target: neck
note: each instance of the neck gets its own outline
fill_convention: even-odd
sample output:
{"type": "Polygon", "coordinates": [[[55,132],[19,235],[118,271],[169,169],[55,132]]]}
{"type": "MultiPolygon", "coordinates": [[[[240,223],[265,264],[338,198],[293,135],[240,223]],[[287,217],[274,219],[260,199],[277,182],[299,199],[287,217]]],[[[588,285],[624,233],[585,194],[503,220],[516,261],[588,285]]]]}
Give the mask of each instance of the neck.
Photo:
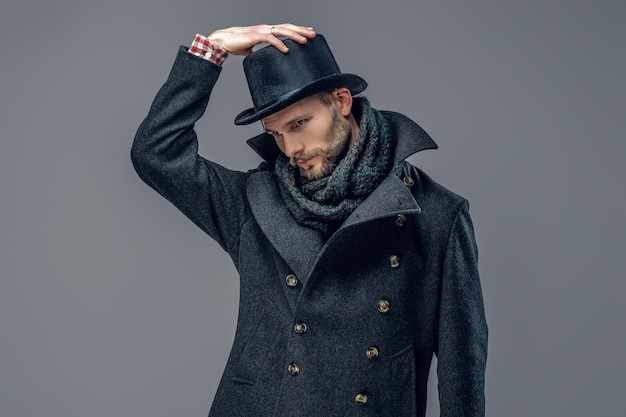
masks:
{"type": "Polygon", "coordinates": [[[354,144],[360,134],[360,130],[359,125],[355,118],[353,114],[351,113],[347,119],[347,124],[349,125],[351,134],[349,147],[351,148],[354,144]]]}

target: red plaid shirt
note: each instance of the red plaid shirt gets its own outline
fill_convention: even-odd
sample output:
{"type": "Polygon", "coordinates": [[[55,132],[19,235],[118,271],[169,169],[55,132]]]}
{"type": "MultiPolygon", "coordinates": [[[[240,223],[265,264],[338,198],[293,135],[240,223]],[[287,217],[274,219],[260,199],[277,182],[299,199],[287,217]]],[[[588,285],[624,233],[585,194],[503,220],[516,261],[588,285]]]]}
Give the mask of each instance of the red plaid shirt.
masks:
{"type": "Polygon", "coordinates": [[[220,66],[228,56],[228,54],[225,50],[214,47],[209,41],[207,37],[199,34],[196,34],[194,39],[188,51],[193,54],[199,56],[208,60],[220,66]]]}

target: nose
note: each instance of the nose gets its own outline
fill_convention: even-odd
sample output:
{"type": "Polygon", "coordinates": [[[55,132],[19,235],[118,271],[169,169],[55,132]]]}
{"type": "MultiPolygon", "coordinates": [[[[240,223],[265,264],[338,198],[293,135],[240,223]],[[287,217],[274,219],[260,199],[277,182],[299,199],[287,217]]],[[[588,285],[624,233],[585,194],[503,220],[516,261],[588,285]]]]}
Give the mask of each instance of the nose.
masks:
{"type": "Polygon", "coordinates": [[[298,156],[302,153],[303,149],[303,144],[292,136],[288,136],[284,134],[282,136],[283,147],[283,151],[286,156],[291,159],[298,156]]]}

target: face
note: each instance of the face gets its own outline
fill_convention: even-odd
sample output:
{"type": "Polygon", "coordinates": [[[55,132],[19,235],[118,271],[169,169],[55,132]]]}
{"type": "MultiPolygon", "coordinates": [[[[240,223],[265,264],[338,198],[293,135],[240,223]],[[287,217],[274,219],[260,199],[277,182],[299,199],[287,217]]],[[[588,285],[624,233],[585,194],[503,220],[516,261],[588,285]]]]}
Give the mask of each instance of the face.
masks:
{"type": "Polygon", "coordinates": [[[267,132],[273,136],[279,148],[290,160],[291,165],[298,168],[301,175],[309,179],[318,179],[330,174],[347,151],[352,133],[351,126],[339,116],[334,105],[327,105],[321,102],[317,97],[313,96],[302,100],[264,119],[263,123],[267,132]]]}

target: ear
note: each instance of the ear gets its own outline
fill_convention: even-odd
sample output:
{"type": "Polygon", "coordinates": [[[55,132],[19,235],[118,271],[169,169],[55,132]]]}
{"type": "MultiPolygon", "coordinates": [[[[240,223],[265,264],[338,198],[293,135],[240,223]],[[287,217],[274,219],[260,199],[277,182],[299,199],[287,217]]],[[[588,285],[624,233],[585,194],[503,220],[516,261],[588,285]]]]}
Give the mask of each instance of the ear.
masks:
{"type": "Polygon", "coordinates": [[[351,116],[351,111],[353,100],[352,94],[348,88],[340,87],[333,90],[332,94],[334,99],[336,108],[339,113],[345,117],[351,116]]]}

